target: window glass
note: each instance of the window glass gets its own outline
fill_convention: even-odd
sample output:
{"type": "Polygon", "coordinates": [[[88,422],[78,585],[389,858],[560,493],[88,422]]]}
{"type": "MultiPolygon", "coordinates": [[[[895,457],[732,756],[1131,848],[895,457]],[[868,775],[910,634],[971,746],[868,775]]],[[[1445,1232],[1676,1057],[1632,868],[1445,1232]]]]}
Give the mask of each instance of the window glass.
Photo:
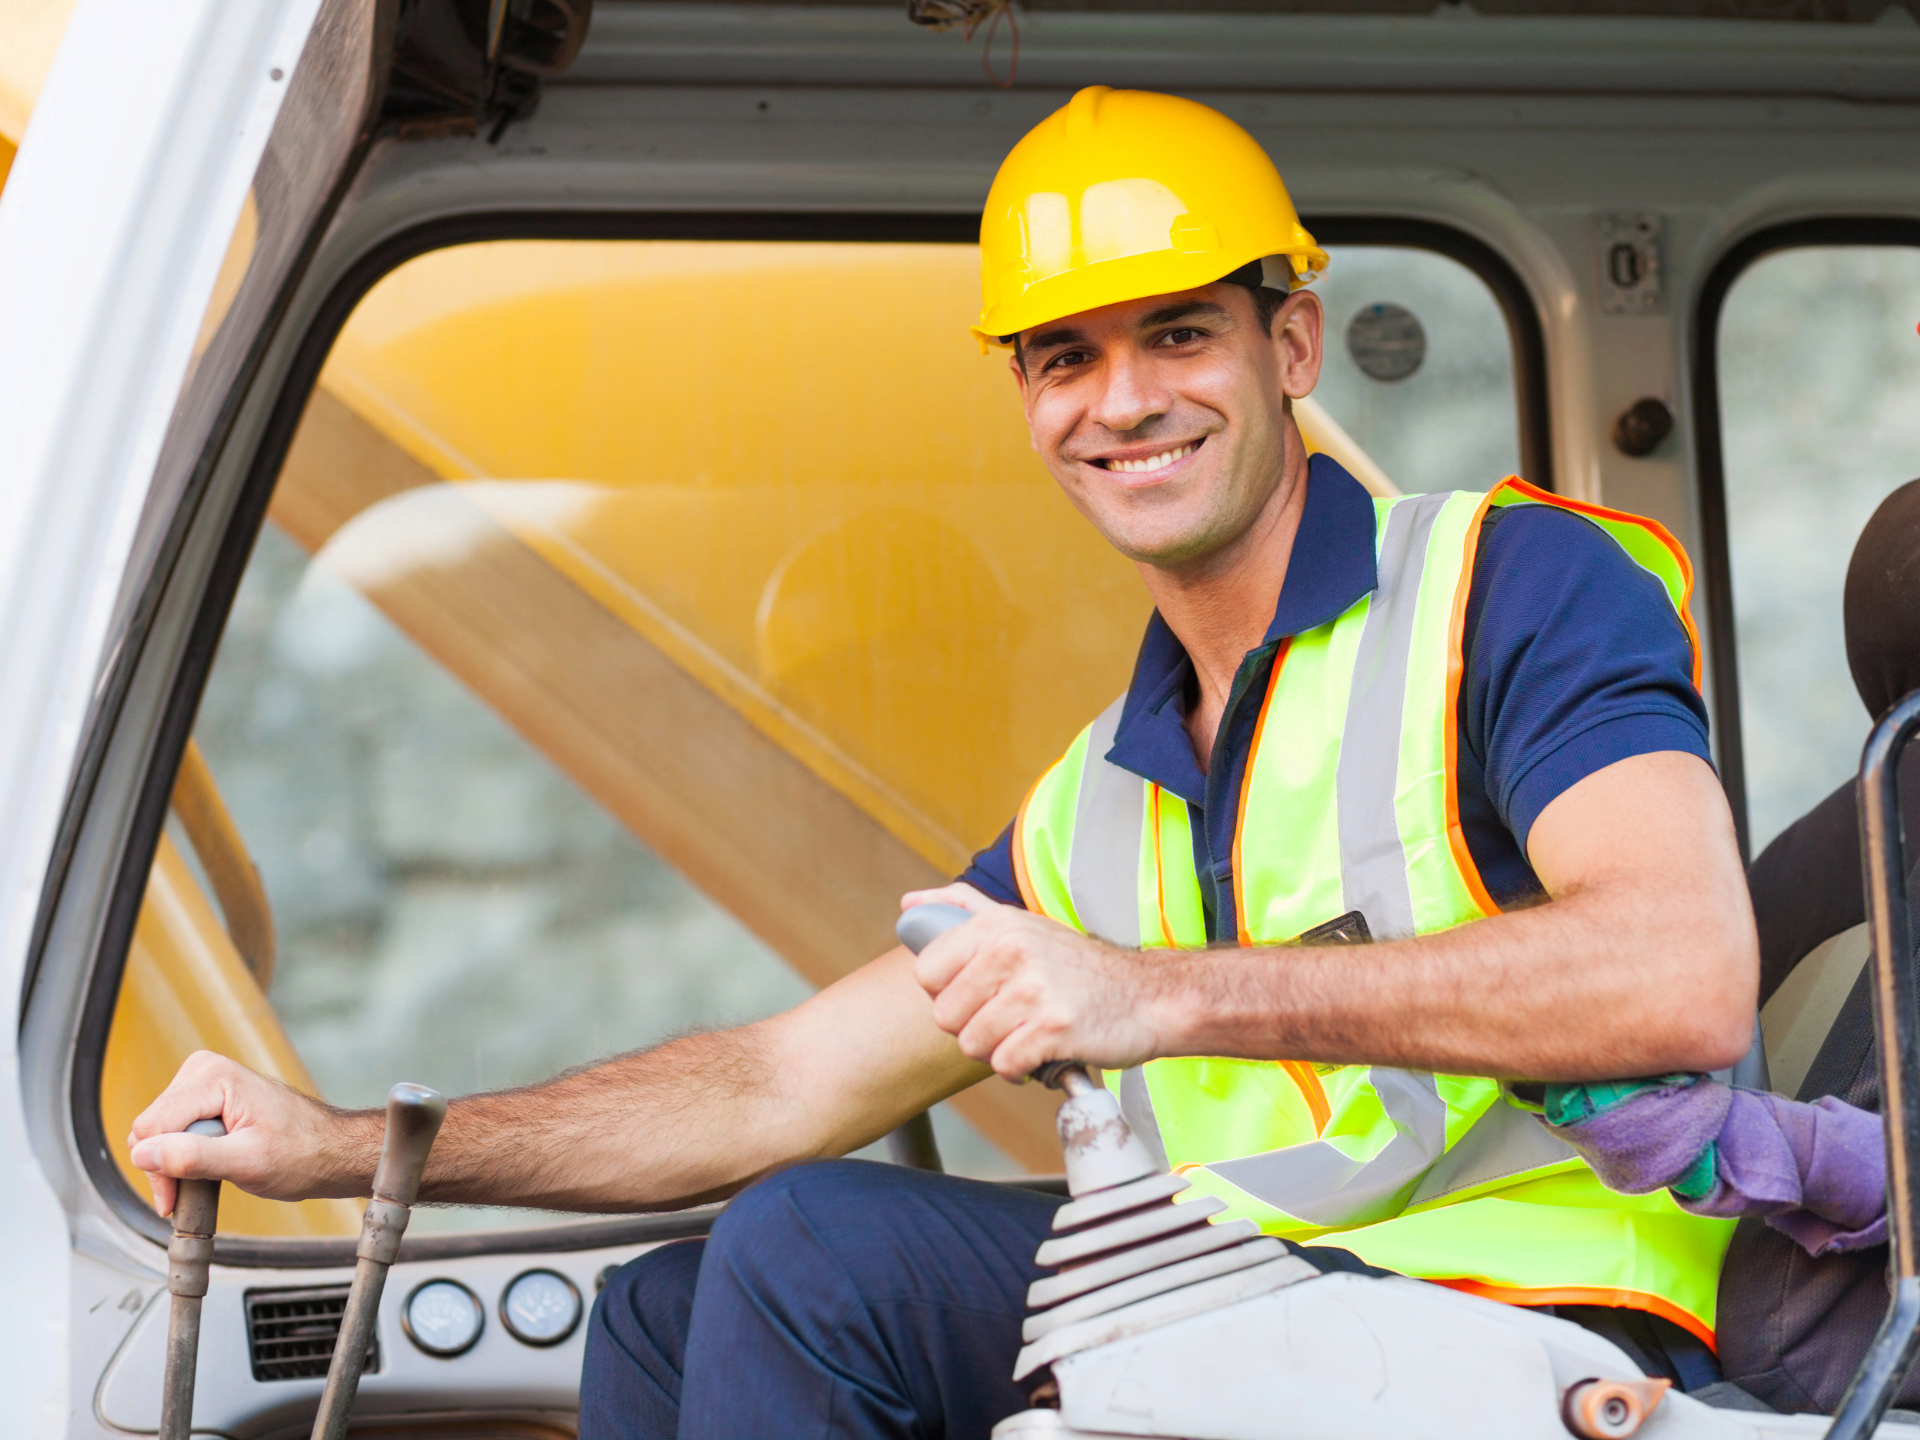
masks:
{"type": "MultiPolygon", "coordinates": [[[[1072,510],[1030,448],[1004,351],[981,357],[966,332],[977,306],[977,252],[972,245],[514,241],[456,247],[412,260],[373,287],[339,336],[294,442],[216,658],[129,964],[103,1075],[107,1135],[117,1138],[190,1048],[214,1047],[340,1104],[370,1105],[402,1077],[457,1093],[519,1084],[683,1031],[771,1015],[888,947],[900,891],[949,877],[1006,825],[1030,783],[1125,685],[1149,605],[1136,573],[1072,510]]],[[[1329,378],[1325,409],[1359,438],[1430,424],[1444,437],[1420,484],[1487,482],[1455,432],[1500,387],[1497,455],[1514,449],[1512,367],[1467,352],[1504,328],[1483,285],[1454,263],[1407,250],[1340,251],[1353,280],[1328,294],[1334,313],[1386,301],[1418,315],[1430,347],[1404,379],[1329,378]]],[[[983,1176],[1060,1168],[1044,1093],[990,1080],[935,1113],[948,1169],[983,1176]]],[[[272,1206],[233,1196],[221,1224],[257,1234],[340,1233],[354,1224],[351,1205],[272,1206]]],[[[1392,315],[1367,354],[1406,367],[1408,326],[1392,315]]],[[[444,1227],[522,1221],[495,1211],[427,1211],[417,1223],[444,1227]]]]}
{"type": "Polygon", "coordinates": [[[1315,397],[1401,490],[1486,489],[1520,468],[1515,376],[1509,331],[1500,303],[1478,274],[1451,258],[1415,248],[1376,246],[1331,247],[1329,272],[1315,284],[1326,313],[1326,357],[1315,397]]]}
{"type": "Polygon", "coordinates": [[[1737,279],[1724,304],[1718,338],[1726,498],[1750,835],[1754,853],[1856,770],[1869,721],[1853,686],[1845,656],[1841,601],[1847,564],[1864,523],[1887,493],[1920,473],[1920,386],[1920,249],[1886,246],[1792,248],[1758,260],[1737,279]]]}

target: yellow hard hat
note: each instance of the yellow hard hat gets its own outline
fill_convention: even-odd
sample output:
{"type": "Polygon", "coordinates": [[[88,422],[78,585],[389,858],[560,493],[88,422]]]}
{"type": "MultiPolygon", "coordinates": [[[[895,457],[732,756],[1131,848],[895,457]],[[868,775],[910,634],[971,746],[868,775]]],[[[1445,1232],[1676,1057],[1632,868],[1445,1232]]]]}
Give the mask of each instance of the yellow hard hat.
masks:
{"type": "Polygon", "coordinates": [[[1326,268],[1329,258],[1302,226],[1276,166],[1245,128],[1207,106],[1171,95],[1094,86],[1082,90],[1024,137],[1003,162],[990,189],[980,232],[983,308],[973,332],[985,346],[1046,322],[1114,303],[1209,285],[1255,262],[1266,262],[1265,284],[1288,289],[1307,283],[1326,268]]]}

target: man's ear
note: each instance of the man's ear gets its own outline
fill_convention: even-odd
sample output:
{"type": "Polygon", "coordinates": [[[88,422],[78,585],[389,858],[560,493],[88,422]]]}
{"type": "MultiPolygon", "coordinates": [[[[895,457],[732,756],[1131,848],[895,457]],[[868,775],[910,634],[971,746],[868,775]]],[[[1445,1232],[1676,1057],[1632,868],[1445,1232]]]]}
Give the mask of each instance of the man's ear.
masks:
{"type": "Polygon", "coordinates": [[[1275,314],[1270,329],[1279,362],[1281,389],[1289,399],[1303,398],[1311,393],[1317,383],[1323,362],[1324,314],[1318,295],[1303,288],[1291,294],[1275,314]]]}

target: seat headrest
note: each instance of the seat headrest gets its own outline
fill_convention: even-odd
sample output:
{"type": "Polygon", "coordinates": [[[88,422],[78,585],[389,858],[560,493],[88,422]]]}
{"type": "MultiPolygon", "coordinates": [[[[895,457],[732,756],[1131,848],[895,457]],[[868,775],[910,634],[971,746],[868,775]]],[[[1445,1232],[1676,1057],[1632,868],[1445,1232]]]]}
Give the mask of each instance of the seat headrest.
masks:
{"type": "Polygon", "coordinates": [[[1920,478],[1900,486],[1879,505],[1864,528],[1851,558],[1844,589],[1843,616],[1847,657],[1856,688],[1871,716],[1877,719],[1898,700],[1920,686],[1920,478]]]}

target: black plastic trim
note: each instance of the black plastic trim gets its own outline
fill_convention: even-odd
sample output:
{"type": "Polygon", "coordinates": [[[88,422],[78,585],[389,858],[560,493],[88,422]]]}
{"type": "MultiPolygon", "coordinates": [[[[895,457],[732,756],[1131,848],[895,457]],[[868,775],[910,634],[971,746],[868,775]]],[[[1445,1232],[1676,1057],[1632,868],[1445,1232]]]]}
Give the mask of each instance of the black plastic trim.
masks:
{"type": "MultiPolygon", "coordinates": [[[[979,218],[973,213],[681,211],[574,212],[541,210],[491,212],[442,218],[397,233],[365,252],[346,269],[319,304],[296,350],[243,481],[176,672],[109,906],[109,922],[85,1003],[73,1054],[72,1120],[86,1171],[103,1198],[132,1228],[159,1245],[167,1244],[171,1230],[113,1163],[100,1115],[100,1075],[125,957],[171,794],[171,779],[191,730],[228,613],[300,421],[328,354],[354,308],[379,280],[418,255],[461,244],[510,239],[732,239],[975,243],[979,218]]],[[[1513,344],[1523,468],[1536,485],[1552,490],[1544,338],[1535,304],[1517,272],[1491,246],[1463,232],[1435,222],[1388,217],[1308,216],[1313,230],[1324,244],[1397,246],[1432,250],[1467,265],[1491,287],[1506,316],[1513,344]]],[[[444,1259],[491,1253],[540,1253],[704,1235],[713,1211],[700,1211],[524,1229],[426,1236],[404,1242],[401,1259],[444,1259]]],[[[223,1235],[216,1240],[216,1263],[240,1267],[311,1268],[351,1266],[355,1240],[291,1240],[223,1235]]],[[[1045,1178],[1012,1182],[1064,1194],[1045,1178]]],[[[104,751],[117,716],[93,738],[104,751]]]]}
{"type": "Polygon", "coordinates": [[[1721,780],[1729,798],[1742,858],[1751,859],[1725,483],[1723,427],[1719,401],[1717,337],[1724,304],[1735,282],[1755,261],[1781,250],[1814,246],[1920,246],[1920,218],[1863,216],[1814,218],[1777,225],[1748,234],[1725,251],[1708,274],[1690,319],[1688,337],[1707,624],[1709,661],[1713,685],[1712,715],[1721,780]]]}

